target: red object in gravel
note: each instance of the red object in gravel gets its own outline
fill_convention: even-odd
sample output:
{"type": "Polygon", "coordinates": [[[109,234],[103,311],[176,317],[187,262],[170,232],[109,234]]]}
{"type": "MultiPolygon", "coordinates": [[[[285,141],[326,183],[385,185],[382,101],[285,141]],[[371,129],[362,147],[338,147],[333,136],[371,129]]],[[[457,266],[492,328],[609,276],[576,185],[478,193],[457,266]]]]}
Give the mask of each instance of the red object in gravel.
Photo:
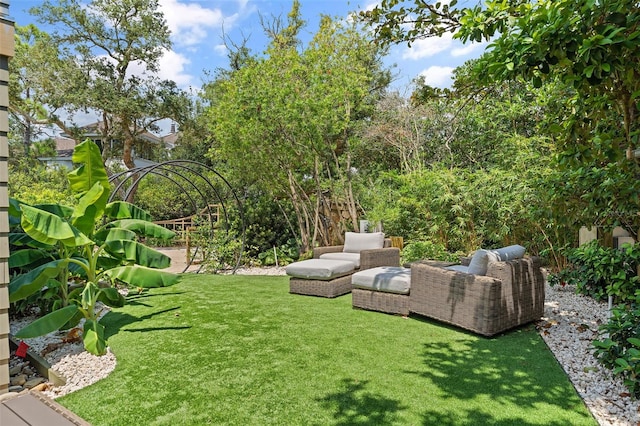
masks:
{"type": "Polygon", "coordinates": [[[16,351],[15,355],[22,358],[25,358],[27,354],[27,349],[30,347],[23,341],[21,341],[16,351]]]}

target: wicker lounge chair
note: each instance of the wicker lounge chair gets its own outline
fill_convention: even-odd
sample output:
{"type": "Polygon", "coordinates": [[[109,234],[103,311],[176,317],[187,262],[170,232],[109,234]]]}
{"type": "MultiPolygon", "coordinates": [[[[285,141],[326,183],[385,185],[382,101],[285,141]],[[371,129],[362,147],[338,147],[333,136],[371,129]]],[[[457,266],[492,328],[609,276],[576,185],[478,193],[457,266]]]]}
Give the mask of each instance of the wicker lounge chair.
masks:
{"type": "Polygon", "coordinates": [[[411,266],[411,289],[409,297],[410,311],[428,317],[466,329],[485,336],[491,336],[511,328],[540,319],[544,310],[544,279],[541,269],[541,258],[532,257],[506,261],[488,262],[486,275],[477,275],[435,267],[425,264],[416,264],[411,266]]]}
{"type": "MultiPolygon", "coordinates": [[[[352,291],[351,276],[354,272],[379,266],[399,266],[400,252],[398,248],[390,247],[391,239],[383,239],[383,235],[347,233],[345,239],[349,246],[341,245],[313,248],[313,259],[304,262],[308,262],[309,269],[314,270],[317,265],[312,261],[344,261],[349,263],[355,268],[347,273],[337,273],[330,277],[303,276],[299,274],[290,274],[290,293],[333,298],[352,291]],[[376,245],[369,245],[374,239],[378,239],[376,245]],[[367,247],[382,247],[380,248],[365,248],[367,247]]],[[[297,262],[288,266],[294,268],[303,262],[297,262]]]]}

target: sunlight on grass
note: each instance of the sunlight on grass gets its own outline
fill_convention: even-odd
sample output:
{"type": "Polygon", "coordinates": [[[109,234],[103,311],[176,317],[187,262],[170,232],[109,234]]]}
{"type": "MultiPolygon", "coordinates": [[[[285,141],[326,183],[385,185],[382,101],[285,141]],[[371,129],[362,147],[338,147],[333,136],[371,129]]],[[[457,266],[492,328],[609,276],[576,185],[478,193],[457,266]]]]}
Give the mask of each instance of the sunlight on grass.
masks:
{"type": "Polygon", "coordinates": [[[287,277],[220,276],[188,275],[178,285],[132,296],[130,304],[107,315],[105,319],[109,343],[118,360],[117,368],[107,379],[58,401],[96,426],[111,425],[285,424],[290,425],[475,425],[484,424],[513,425],[596,425],[545,344],[531,326],[493,339],[479,337],[417,317],[407,318],[352,309],[350,294],[333,300],[288,294],[287,277]]]}

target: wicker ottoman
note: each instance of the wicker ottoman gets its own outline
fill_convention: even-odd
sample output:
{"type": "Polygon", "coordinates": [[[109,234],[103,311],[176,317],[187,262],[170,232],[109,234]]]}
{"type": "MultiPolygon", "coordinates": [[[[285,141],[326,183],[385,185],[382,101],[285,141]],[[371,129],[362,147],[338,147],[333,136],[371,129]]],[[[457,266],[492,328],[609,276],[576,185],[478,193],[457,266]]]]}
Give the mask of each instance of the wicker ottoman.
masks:
{"type": "Polygon", "coordinates": [[[407,316],[409,315],[409,297],[411,273],[409,268],[393,267],[378,267],[358,272],[352,275],[352,307],[357,308],[407,316]]]}
{"type": "Polygon", "coordinates": [[[351,275],[355,269],[355,264],[348,261],[321,259],[312,259],[293,263],[287,266],[286,272],[290,277],[290,293],[323,297],[332,298],[349,293],[352,289],[351,280],[351,275]]]}

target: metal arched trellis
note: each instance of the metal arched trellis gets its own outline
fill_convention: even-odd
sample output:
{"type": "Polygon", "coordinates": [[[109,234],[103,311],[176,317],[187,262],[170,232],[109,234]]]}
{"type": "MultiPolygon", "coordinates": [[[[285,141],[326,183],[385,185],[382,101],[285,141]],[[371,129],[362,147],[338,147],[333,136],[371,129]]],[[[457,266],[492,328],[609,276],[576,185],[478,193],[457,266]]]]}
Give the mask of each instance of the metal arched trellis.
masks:
{"type": "Polygon", "coordinates": [[[109,179],[114,186],[110,199],[111,202],[118,197],[124,200],[131,201],[135,198],[135,193],[139,185],[145,178],[152,176],[167,180],[174,185],[187,196],[194,216],[200,216],[206,219],[206,226],[200,226],[206,230],[206,234],[188,255],[187,264],[183,272],[186,272],[198,257],[202,256],[202,261],[197,271],[200,272],[209,259],[212,252],[202,245],[202,241],[214,241],[214,232],[225,232],[227,240],[234,239],[239,242],[239,248],[236,252],[232,267],[234,273],[240,264],[245,243],[245,224],[242,203],[228,181],[216,170],[204,164],[188,160],[172,160],[128,170],[113,174],[109,179]],[[230,228],[231,224],[228,206],[229,201],[236,203],[241,229],[240,235],[236,236],[230,235],[230,228]],[[213,205],[220,207],[213,212],[213,205]],[[211,178],[215,178],[216,182],[212,182],[211,178]]]}

